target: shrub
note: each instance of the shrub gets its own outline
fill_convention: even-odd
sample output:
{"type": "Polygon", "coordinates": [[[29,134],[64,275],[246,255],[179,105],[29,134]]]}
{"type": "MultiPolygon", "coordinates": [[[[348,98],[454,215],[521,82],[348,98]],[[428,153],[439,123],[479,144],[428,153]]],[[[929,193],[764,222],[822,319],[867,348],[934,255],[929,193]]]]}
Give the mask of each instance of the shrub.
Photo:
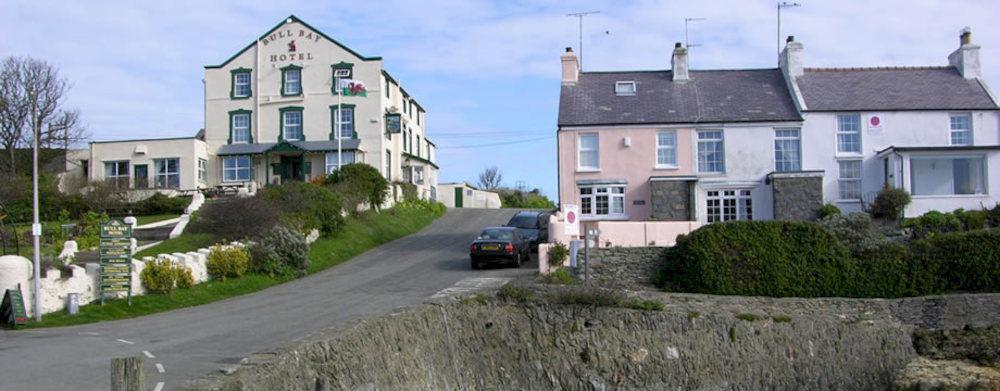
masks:
{"type": "Polygon", "coordinates": [[[327,177],[326,182],[338,193],[343,197],[344,207],[352,213],[357,213],[360,206],[367,204],[374,210],[378,210],[387,198],[388,188],[388,183],[379,170],[369,165],[362,163],[354,163],[345,165],[327,177]]]}
{"type": "Polygon", "coordinates": [[[215,201],[205,204],[193,218],[188,228],[195,233],[204,233],[211,234],[226,240],[238,240],[257,237],[269,228],[278,225],[280,219],[279,212],[269,203],[257,197],[238,198],[215,201]]]}
{"type": "Polygon", "coordinates": [[[208,256],[206,265],[209,276],[215,280],[224,280],[228,278],[238,278],[243,276],[247,272],[249,261],[249,253],[245,248],[239,247],[224,248],[220,246],[213,246],[208,256]]]}
{"type": "Polygon", "coordinates": [[[556,208],[555,203],[542,194],[540,189],[534,189],[530,191],[526,191],[518,189],[497,189],[501,199],[501,204],[503,208],[544,209],[548,210],[556,208]]]}
{"type": "Polygon", "coordinates": [[[651,311],[661,311],[666,307],[662,302],[655,300],[636,300],[631,303],[630,307],[634,309],[640,310],[651,311]]]}
{"type": "Polygon", "coordinates": [[[902,226],[911,230],[912,237],[917,238],[925,238],[934,236],[938,234],[959,231],[962,229],[962,221],[955,215],[951,213],[944,213],[937,211],[931,211],[915,218],[907,219],[903,222],[902,226]]]}
{"type": "Polygon", "coordinates": [[[946,291],[993,292],[1000,290],[1000,229],[989,229],[962,232],[944,233],[914,243],[914,259],[909,263],[926,271],[925,279],[933,281],[936,289],[928,293],[938,293],[946,291]]]}
{"type": "Polygon", "coordinates": [[[568,247],[564,244],[559,242],[555,242],[553,246],[549,248],[548,253],[548,262],[550,267],[559,267],[563,266],[569,254],[568,247]]]}
{"type": "Polygon", "coordinates": [[[305,232],[316,229],[326,236],[334,233],[343,225],[342,204],[340,197],[328,188],[323,187],[304,182],[293,181],[279,186],[269,186],[262,191],[261,195],[274,209],[278,210],[284,222],[289,226],[305,232]]]}
{"type": "Polygon", "coordinates": [[[564,267],[560,267],[545,276],[544,277],[545,282],[552,284],[560,284],[565,285],[572,284],[576,281],[568,269],[564,267]]]}
{"type": "Polygon", "coordinates": [[[880,191],[871,205],[871,212],[874,218],[897,219],[902,217],[904,209],[911,201],[910,194],[903,189],[887,187],[880,191]]]}
{"type": "Polygon", "coordinates": [[[415,184],[397,181],[392,183],[396,186],[399,186],[402,192],[402,201],[413,201],[418,199],[417,187],[415,184]]]}
{"type": "Polygon", "coordinates": [[[885,244],[888,240],[882,233],[878,231],[874,225],[870,216],[865,213],[851,213],[846,215],[840,214],[830,214],[817,222],[841,242],[844,245],[851,249],[853,252],[871,250],[876,248],[885,244]]]}
{"type": "Polygon", "coordinates": [[[817,219],[821,220],[829,216],[835,215],[839,215],[843,212],[835,205],[830,203],[827,203],[820,208],[817,212],[817,219]]]}
{"type": "Polygon", "coordinates": [[[140,279],[147,290],[151,292],[164,294],[169,293],[176,288],[188,288],[194,285],[194,281],[193,276],[190,270],[184,266],[165,259],[159,259],[147,263],[140,275],[140,279]]]}
{"type": "Polygon", "coordinates": [[[913,345],[918,355],[940,360],[970,360],[984,366],[1000,367],[1000,324],[986,327],[967,327],[961,330],[916,330],[913,334],[913,345]]]}
{"type": "Polygon", "coordinates": [[[150,197],[135,204],[133,208],[134,214],[139,215],[172,214],[181,214],[191,202],[191,197],[187,196],[171,197],[161,193],[156,193],[150,197]]]}
{"type": "Polygon", "coordinates": [[[428,211],[437,216],[443,215],[448,209],[442,204],[438,202],[429,200],[415,199],[417,200],[403,201],[398,203],[393,207],[392,211],[401,211],[409,209],[428,211]]]}
{"type": "Polygon", "coordinates": [[[269,230],[261,236],[259,242],[252,244],[250,248],[250,260],[249,267],[252,272],[271,276],[284,277],[301,276],[305,274],[309,264],[308,254],[309,247],[302,235],[282,226],[276,226],[269,230]]]}
{"type": "Polygon", "coordinates": [[[958,209],[953,212],[962,223],[963,230],[974,230],[986,228],[988,225],[989,216],[987,211],[983,210],[974,210],[966,211],[962,209],[958,209]]]}
{"type": "Polygon", "coordinates": [[[497,293],[497,297],[502,300],[522,303],[527,302],[532,300],[534,295],[532,291],[524,288],[514,286],[508,283],[500,288],[497,293]]]}
{"type": "Polygon", "coordinates": [[[996,228],[1000,228],[1000,202],[991,209],[987,211],[987,218],[989,226],[996,228]]]}

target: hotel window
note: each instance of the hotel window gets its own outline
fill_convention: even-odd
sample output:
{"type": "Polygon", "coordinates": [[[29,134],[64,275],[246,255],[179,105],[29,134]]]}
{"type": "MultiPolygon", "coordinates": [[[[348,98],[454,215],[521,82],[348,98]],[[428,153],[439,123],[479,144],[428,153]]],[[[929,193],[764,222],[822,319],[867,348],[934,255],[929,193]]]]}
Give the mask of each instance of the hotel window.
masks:
{"type": "Polygon", "coordinates": [[[775,170],[779,172],[801,171],[801,148],[800,129],[796,128],[788,129],[775,129],[775,170]]]}
{"type": "Polygon", "coordinates": [[[351,139],[355,138],[355,134],[354,105],[343,105],[339,108],[336,106],[331,106],[332,126],[336,127],[339,120],[340,132],[333,131],[331,135],[331,140],[336,140],[338,137],[344,139],[351,139]]]}
{"type": "Polygon", "coordinates": [[[413,175],[414,183],[419,185],[423,185],[424,183],[424,167],[420,166],[415,166],[417,167],[414,167],[413,175]]]}
{"type": "MultiPolygon", "coordinates": [[[[338,152],[329,152],[325,154],[326,173],[328,174],[332,173],[340,168],[343,164],[338,164],[338,152]]],[[[342,151],[341,153],[343,160],[344,165],[348,164],[355,163],[355,151],[342,151]]]]}
{"type": "Polygon", "coordinates": [[[636,96],[636,85],[634,81],[618,81],[615,85],[615,92],[616,96],[636,96]]]}
{"type": "Polygon", "coordinates": [[[343,62],[336,64],[331,66],[332,70],[332,80],[331,91],[334,95],[343,93],[343,91],[346,87],[343,82],[343,80],[348,80],[352,78],[353,68],[353,64],[343,62]]]}
{"type": "Polygon", "coordinates": [[[707,191],[706,195],[707,217],[707,222],[711,223],[738,220],[752,220],[753,213],[752,200],[752,191],[747,189],[741,189],[739,190],[717,190],[707,191]]]}
{"type": "Polygon", "coordinates": [[[594,133],[589,134],[579,134],[577,146],[578,154],[578,170],[600,170],[599,151],[599,141],[598,134],[594,133]]]}
{"type": "Polygon", "coordinates": [[[223,182],[227,182],[250,181],[251,171],[251,159],[249,155],[237,155],[235,156],[227,156],[223,158],[223,182]]]}
{"type": "Polygon", "coordinates": [[[838,123],[837,140],[837,153],[861,153],[861,133],[860,135],[861,125],[860,114],[842,114],[837,116],[838,123]]]}
{"type": "Polygon", "coordinates": [[[669,168],[677,167],[676,135],[676,131],[662,131],[657,133],[657,144],[656,155],[657,157],[656,166],[662,168],[664,167],[669,168]]]}
{"type": "Polygon", "coordinates": [[[698,171],[704,173],[721,173],[725,171],[724,150],[724,136],[722,130],[701,130],[697,132],[698,140],[697,144],[698,158],[698,171]]]}
{"type": "Polygon", "coordinates": [[[839,176],[838,180],[839,192],[839,198],[842,200],[860,200],[862,197],[861,185],[862,171],[862,160],[838,160],[839,176]]]}
{"type": "Polygon", "coordinates": [[[950,139],[951,145],[973,145],[972,135],[971,116],[963,114],[964,115],[950,115],[950,139]]]}
{"type": "Polygon", "coordinates": [[[302,91],[301,76],[301,67],[290,65],[281,69],[282,71],[282,88],[281,92],[283,96],[290,96],[301,95],[302,91]]]}
{"type": "Polygon", "coordinates": [[[251,82],[251,70],[244,68],[240,68],[232,71],[232,75],[231,98],[235,99],[246,98],[250,97],[252,95],[251,82]]]}
{"type": "Polygon", "coordinates": [[[197,174],[199,182],[205,182],[207,179],[207,160],[199,158],[197,162],[198,166],[197,167],[197,174]]]}
{"type": "Polygon", "coordinates": [[[392,154],[390,150],[386,150],[385,171],[386,178],[391,179],[392,158],[392,154]]]}
{"type": "Polygon", "coordinates": [[[922,157],[911,157],[910,161],[911,177],[911,188],[913,196],[932,195],[966,195],[987,194],[986,183],[987,174],[984,156],[964,156],[922,157]]]}
{"type": "Polygon", "coordinates": [[[105,180],[112,182],[119,188],[128,188],[129,184],[129,161],[114,161],[110,162],[105,162],[105,180]]]}
{"type": "Polygon", "coordinates": [[[417,110],[416,117],[416,122],[419,127],[421,124],[421,111],[419,110],[417,110]]]}
{"type": "Polygon", "coordinates": [[[585,186],[579,187],[580,197],[581,214],[586,216],[599,217],[624,218],[627,217],[624,211],[625,199],[624,201],[625,186],[621,185],[602,185],[598,186],[585,186]]]}
{"type": "Polygon", "coordinates": [[[387,77],[385,79],[384,77],[385,83],[385,96],[387,99],[391,99],[391,91],[390,86],[391,88],[391,83],[387,77]]]}
{"type": "Polygon", "coordinates": [[[167,189],[175,189],[180,187],[180,182],[179,159],[175,158],[169,159],[154,159],[154,164],[155,174],[154,181],[156,188],[167,189]]]}
{"type": "Polygon", "coordinates": [[[418,158],[421,154],[421,139],[420,135],[416,135],[416,156],[418,156],[418,158]]]}
{"type": "Polygon", "coordinates": [[[281,124],[283,141],[298,141],[303,140],[302,108],[285,108],[281,110],[281,124]]]}
{"type": "Polygon", "coordinates": [[[243,110],[237,110],[239,111],[230,112],[231,127],[230,142],[231,144],[248,143],[252,142],[250,115],[249,111],[243,110]]]}

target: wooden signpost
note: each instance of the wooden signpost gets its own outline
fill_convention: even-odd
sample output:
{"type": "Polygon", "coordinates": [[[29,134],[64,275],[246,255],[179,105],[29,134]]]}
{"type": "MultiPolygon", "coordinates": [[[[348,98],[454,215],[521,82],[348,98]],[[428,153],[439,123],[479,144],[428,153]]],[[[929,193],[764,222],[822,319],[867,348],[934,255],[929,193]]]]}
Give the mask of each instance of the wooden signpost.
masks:
{"type": "Polygon", "coordinates": [[[100,245],[99,249],[100,265],[100,293],[102,306],[105,301],[105,293],[114,292],[127,292],[128,304],[131,305],[131,235],[132,237],[131,226],[118,219],[114,219],[100,225],[100,245]]]}
{"type": "Polygon", "coordinates": [[[0,304],[0,323],[7,325],[13,328],[19,325],[25,325],[27,322],[27,316],[22,295],[19,286],[17,290],[11,289],[7,289],[0,304]]]}

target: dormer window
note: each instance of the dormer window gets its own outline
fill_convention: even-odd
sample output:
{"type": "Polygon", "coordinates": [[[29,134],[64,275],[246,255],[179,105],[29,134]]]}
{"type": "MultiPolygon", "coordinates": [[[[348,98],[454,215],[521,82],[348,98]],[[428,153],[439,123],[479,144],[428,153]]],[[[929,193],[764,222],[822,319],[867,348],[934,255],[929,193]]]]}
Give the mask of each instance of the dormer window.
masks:
{"type": "Polygon", "coordinates": [[[618,81],[615,85],[615,92],[616,96],[636,96],[636,86],[634,81],[618,81]]]}

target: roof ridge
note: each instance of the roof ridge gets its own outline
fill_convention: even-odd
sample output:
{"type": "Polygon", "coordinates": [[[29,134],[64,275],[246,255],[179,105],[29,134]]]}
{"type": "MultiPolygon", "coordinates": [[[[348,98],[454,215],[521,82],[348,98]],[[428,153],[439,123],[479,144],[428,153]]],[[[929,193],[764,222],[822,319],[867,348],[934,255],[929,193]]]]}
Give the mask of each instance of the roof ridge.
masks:
{"type": "MultiPolygon", "coordinates": [[[[688,72],[724,72],[747,71],[775,71],[781,68],[727,68],[725,69],[692,69],[688,72]]],[[[632,73],[648,73],[671,72],[671,69],[664,69],[660,70],[630,70],[608,71],[582,71],[581,74],[609,74],[632,73]]]]}
{"type": "Polygon", "coordinates": [[[824,72],[860,71],[880,71],[903,70],[944,70],[954,68],[951,66],[876,66],[874,67],[805,67],[803,71],[824,72]]]}

